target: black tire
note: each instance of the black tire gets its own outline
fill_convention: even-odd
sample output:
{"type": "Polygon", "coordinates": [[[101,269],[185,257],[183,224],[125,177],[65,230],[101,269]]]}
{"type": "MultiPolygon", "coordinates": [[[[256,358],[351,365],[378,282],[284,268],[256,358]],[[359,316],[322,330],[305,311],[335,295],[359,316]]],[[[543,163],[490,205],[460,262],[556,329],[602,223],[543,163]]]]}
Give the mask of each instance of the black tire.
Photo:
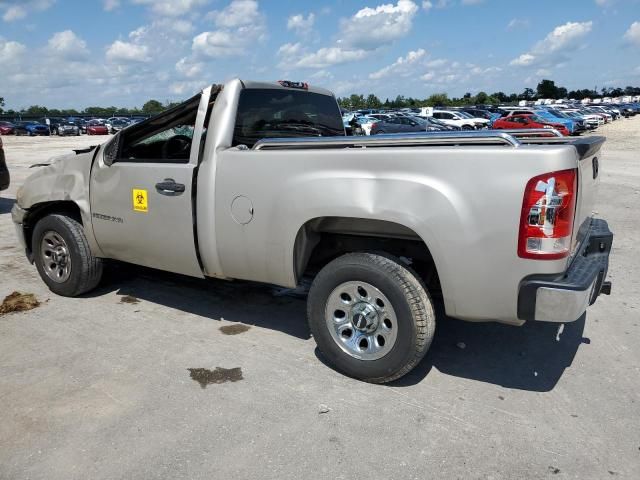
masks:
{"type": "Polygon", "coordinates": [[[95,288],[101,280],[103,269],[103,259],[95,257],[91,252],[82,225],[72,218],[58,214],[52,214],[43,218],[36,224],[32,239],[32,248],[37,269],[42,279],[52,292],[62,296],[73,297],[83,294],[95,288]],[[43,255],[41,251],[41,244],[46,233],[52,231],[56,233],[64,240],[68,248],[71,266],[69,278],[61,283],[52,280],[45,272],[43,255]]]}
{"type": "Polygon", "coordinates": [[[310,329],[319,349],[329,364],[339,371],[349,376],[371,383],[386,383],[402,377],[414,368],[425,355],[431,343],[435,330],[435,315],[432,302],[425,286],[416,274],[394,258],[372,253],[350,253],[342,256],[327,264],[319,273],[314,280],[309,293],[307,304],[307,312],[310,329]],[[397,330],[395,342],[387,353],[380,358],[369,360],[358,359],[343,350],[334,339],[325,319],[327,303],[332,292],[346,282],[367,282],[375,287],[389,300],[395,313],[397,330]]]}
{"type": "Polygon", "coordinates": [[[472,126],[468,125],[463,125],[462,128],[462,130],[474,130],[474,128],[472,126]]]}
{"type": "Polygon", "coordinates": [[[383,134],[387,133],[383,130],[380,130],[375,133],[376,135],[379,134],[383,134]]]}

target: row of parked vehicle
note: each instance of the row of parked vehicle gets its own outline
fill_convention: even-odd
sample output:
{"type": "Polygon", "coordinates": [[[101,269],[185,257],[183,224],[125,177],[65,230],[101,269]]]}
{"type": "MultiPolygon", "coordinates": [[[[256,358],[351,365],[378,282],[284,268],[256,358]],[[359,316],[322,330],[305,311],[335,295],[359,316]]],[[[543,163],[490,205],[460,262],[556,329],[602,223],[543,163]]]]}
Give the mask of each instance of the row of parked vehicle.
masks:
{"type": "Polygon", "coordinates": [[[351,112],[343,112],[343,121],[348,134],[357,135],[374,135],[378,134],[432,131],[494,129],[522,129],[541,128],[554,129],[564,136],[577,135],[623,117],[627,118],[640,113],[640,103],[587,105],[568,103],[527,107],[501,106],[489,106],[485,105],[451,108],[447,109],[426,107],[395,110],[359,110],[351,112]]]}
{"type": "Polygon", "coordinates": [[[93,135],[103,135],[114,134],[130,125],[137,123],[145,119],[141,117],[128,118],[120,117],[86,119],[77,117],[59,118],[54,118],[44,117],[37,120],[15,121],[16,122],[0,121],[0,135],[15,135],[42,136],[57,135],[62,136],[73,135],[78,136],[82,134],[93,135]]]}

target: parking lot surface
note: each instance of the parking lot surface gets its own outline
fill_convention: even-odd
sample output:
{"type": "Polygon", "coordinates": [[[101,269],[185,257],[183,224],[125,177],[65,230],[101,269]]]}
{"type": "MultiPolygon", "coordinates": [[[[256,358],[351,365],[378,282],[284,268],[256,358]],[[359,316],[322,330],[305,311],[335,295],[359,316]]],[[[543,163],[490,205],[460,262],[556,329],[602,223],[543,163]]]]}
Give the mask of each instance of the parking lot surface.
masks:
{"type": "Polygon", "coordinates": [[[282,479],[318,478],[351,479],[360,477],[388,479],[640,478],[640,209],[640,117],[603,126],[597,132],[608,137],[602,161],[598,216],[607,220],[615,234],[611,263],[612,297],[602,296],[583,318],[559,331],[556,324],[528,324],[521,328],[490,324],[471,324],[440,317],[434,342],[424,361],[410,375],[388,386],[370,385],[344,377],[324,364],[306,327],[304,298],[269,287],[238,282],[202,281],[131,266],[113,265],[99,289],[80,299],[51,295],[18,246],[10,216],[16,190],[31,171],[29,165],[105,139],[100,137],[3,137],[13,185],[0,194],[0,300],[15,291],[34,294],[41,306],[29,311],[0,315],[0,479],[184,479],[239,478],[282,479]]]}

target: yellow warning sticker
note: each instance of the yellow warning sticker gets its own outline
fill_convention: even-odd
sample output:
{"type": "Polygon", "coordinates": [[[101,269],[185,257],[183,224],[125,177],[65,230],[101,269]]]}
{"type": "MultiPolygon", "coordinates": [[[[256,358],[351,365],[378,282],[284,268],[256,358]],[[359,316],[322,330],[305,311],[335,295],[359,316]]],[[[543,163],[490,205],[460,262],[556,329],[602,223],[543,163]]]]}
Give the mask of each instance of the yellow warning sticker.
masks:
{"type": "Polygon", "coordinates": [[[134,211],[142,212],[147,213],[148,211],[148,201],[147,190],[139,189],[133,189],[132,194],[133,207],[134,211]]]}

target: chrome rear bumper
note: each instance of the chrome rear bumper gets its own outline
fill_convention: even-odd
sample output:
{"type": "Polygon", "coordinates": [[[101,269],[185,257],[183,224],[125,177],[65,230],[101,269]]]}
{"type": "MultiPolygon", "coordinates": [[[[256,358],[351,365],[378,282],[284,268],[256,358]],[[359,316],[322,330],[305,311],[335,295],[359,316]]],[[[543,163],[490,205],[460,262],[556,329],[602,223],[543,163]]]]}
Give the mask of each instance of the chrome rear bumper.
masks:
{"type": "Polygon", "coordinates": [[[593,219],[587,236],[565,273],[559,276],[537,275],[526,277],[520,284],[518,303],[518,317],[522,320],[566,323],[577,320],[586,310],[588,306],[594,303],[600,294],[610,294],[612,284],[606,280],[613,235],[605,220],[593,219]]]}

